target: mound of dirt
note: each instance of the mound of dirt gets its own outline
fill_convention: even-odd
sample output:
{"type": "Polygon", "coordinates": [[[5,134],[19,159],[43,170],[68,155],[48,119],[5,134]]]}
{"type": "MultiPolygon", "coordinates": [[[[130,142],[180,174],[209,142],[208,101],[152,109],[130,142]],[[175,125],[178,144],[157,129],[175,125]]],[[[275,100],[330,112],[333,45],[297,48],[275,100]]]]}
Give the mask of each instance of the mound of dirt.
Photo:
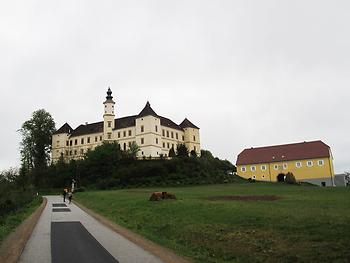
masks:
{"type": "Polygon", "coordinates": [[[280,197],[272,195],[244,195],[242,196],[238,195],[235,195],[231,196],[217,196],[209,197],[208,200],[213,201],[275,201],[281,199],[280,197]]]}

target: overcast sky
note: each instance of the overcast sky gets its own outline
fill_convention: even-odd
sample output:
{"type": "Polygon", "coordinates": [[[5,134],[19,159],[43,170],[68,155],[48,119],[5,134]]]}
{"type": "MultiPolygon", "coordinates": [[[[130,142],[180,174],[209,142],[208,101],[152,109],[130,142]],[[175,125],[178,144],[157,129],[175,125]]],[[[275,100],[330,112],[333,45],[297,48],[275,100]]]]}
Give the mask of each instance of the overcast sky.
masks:
{"type": "Polygon", "coordinates": [[[66,121],[74,128],[83,123],[101,121],[106,90],[110,85],[115,100],[117,117],[138,114],[149,99],[154,111],[179,123],[186,117],[201,128],[201,145],[220,158],[225,158],[235,163],[237,156],[244,148],[316,140],[321,140],[330,146],[333,153],[336,173],[350,170],[350,126],[349,115],[350,79],[350,1],[266,0],[247,1],[192,0],[126,1],[90,1],[13,0],[0,2],[0,110],[1,128],[0,169],[20,165],[19,150],[20,135],[17,131],[25,120],[29,119],[34,110],[43,108],[52,114],[58,128],[66,121]]]}

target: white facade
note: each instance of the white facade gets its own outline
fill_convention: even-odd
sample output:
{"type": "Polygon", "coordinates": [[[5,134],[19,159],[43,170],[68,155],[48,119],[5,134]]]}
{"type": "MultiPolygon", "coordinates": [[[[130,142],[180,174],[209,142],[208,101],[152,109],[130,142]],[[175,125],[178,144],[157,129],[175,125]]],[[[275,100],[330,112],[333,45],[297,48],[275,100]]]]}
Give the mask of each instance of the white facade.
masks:
{"type": "Polygon", "coordinates": [[[128,150],[133,141],[141,148],[137,156],[141,158],[146,157],[158,158],[162,156],[167,157],[171,148],[176,149],[178,144],[185,144],[190,152],[195,151],[199,157],[201,150],[199,128],[186,119],[179,125],[167,118],[162,117],[155,113],[148,102],[142,111],[137,115],[120,118],[115,118],[115,102],[113,101],[112,92],[108,88],[106,100],[104,103],[104,109],[103,122],[81,125],[73,130],[66,122],[52,137],[52,162],[58,161],[61,156],[67,161],[82,158],[88,150],[93,150],[96,146],[100,145],[105,141],[115,141],[119,143],[122,150],[128,150]]]}

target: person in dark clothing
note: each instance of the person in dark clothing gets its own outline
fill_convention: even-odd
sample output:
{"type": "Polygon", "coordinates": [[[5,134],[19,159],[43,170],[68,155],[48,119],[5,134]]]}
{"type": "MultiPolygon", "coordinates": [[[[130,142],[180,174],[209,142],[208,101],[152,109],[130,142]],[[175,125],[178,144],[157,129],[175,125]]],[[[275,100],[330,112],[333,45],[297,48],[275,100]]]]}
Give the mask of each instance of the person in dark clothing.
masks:
{"type": "Polygon", "coordinates": [[[67,189],[64,189],[63,192],[63,201],[64,203],[67,195],[67,189]]]}

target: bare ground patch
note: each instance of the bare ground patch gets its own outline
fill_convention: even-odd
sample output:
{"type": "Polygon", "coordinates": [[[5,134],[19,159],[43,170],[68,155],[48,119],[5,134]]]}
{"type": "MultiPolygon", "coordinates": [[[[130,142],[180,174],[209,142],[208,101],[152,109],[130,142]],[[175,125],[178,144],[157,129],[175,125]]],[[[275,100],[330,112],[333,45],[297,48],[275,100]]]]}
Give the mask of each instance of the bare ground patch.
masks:
{"type": "Polygon", "coordinates": [[[208,200],[213,201],[275,201],[280,199],[282,198],[274,195],[229,195],[227,196],[217,196],[209,197],[208,200]]]}

